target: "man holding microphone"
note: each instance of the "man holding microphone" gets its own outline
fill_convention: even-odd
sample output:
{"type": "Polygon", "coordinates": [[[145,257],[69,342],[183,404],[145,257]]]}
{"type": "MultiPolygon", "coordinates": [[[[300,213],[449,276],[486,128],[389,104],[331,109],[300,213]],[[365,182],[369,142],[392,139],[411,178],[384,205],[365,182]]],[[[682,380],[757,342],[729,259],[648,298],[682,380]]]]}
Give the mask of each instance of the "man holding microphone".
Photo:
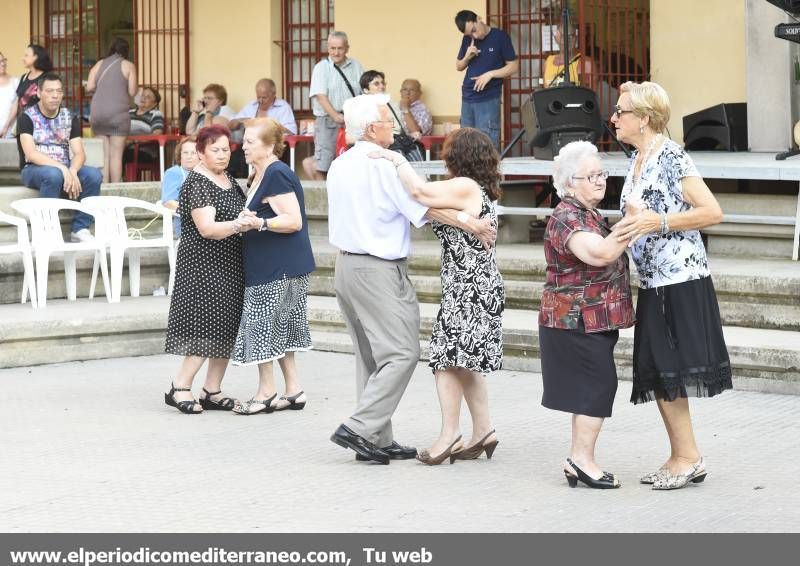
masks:
{"type": "Polygon", "coordinates": [[[466,71],[462,85],[462,104],[460,122],[461,127],[471,127],[481,130],[489,136],[496,147],[499,147],[500,115],[500,101],[502,90],[503,79],[518,72],[519,65],[516,54],[508,34],[502,30],[491,27],[485,23],[473,11],[461,10],[455,17],[456,26],[464,36],[457,56],[456,69],[460,71],[466,71]]]}

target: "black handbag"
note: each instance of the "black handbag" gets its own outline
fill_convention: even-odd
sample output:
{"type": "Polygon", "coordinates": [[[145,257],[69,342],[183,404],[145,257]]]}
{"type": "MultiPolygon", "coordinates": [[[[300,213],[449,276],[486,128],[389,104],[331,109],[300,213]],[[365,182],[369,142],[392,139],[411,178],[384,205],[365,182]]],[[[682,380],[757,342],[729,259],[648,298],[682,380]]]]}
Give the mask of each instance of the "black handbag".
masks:
{"type": "Polygon", "coordinates": [[[387,105],[401,127],[401,133],[394,135],[394,140],[388,149],[401,153],[408,161],[423,161],[422,153],[419,144],[406,133],[402,122],[397,115],[391,105],[387,105]]]}

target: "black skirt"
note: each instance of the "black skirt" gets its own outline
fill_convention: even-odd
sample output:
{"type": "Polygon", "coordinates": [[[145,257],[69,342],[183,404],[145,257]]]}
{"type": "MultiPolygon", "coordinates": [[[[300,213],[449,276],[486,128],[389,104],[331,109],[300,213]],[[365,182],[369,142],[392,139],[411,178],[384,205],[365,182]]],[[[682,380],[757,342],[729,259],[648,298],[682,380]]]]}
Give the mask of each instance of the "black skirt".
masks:
{"type": "Polygon", "coordinates": [[[543,388],[542,405],[551,409],[595,417],[610,417],[617,387],[617,376],[613,353],[619,334],[617,330],[592,333],[586,333],[581,319],[578,328],[572,331],[539,326],[540,355],[542,370],[543,388]]]}
{"type": "Polygon", "coordinates": [[[711,277],[650,289],[639,289],[634,344],[632,403],[637,404],[658,399],[672,401],[680,397],[712,397],[727,389],[732,389],[732,378],[730,362],[723,335],[718,303],[711,277]]]}

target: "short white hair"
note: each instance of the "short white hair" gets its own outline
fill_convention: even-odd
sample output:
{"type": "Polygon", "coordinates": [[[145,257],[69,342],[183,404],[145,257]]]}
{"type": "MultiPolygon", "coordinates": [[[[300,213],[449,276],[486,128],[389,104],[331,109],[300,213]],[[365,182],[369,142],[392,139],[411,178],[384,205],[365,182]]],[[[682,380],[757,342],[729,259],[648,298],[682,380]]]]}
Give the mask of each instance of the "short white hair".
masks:
{"type": "Polygon", "coordinates": [[[349,43],[347,33],[340,31],[331,31],[327,39],[328,43],[332,39],[338,38],[344,40],[344,45],[349,47],[349,43]]]}
{"type": "Polygon", "coordinates": [[[575,141],[569,143],[562,147],[559,153],[554,159],[555,163],[553,175],[553,184],[559,197],[562,198],[567,194],[567,187],[571,186],[572,177],[576,175],[580,164],[585,158],[597,156],[598,150],[596,146],[590,142],[586,141],[575,141]]]}
{"type": "Polygon", "coordinates": [[[366,130],[369,124],[382,120],[379,109],[380,106],[387,105],[390,99],[389,95],[382,94],[364,94],[346,100],[343,105],[343,110],[347,134],[357,140],[363,139],[366,130]]]}

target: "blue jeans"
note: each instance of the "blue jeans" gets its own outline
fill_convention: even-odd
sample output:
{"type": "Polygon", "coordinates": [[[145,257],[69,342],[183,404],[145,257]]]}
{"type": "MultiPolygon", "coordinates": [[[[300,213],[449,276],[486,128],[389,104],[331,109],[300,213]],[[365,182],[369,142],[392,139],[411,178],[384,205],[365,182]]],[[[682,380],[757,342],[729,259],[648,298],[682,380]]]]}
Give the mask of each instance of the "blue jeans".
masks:
{"type": "MultiPolygon", "coordinates": [[[[22,170],[21,177],[23,183],[26,187],[39,190],[40,197],[53,198],[61,198],[64,181],[62,173],[57,167],[27,164],[22,170]]],[[[99,196],[102,179],[102,173],[96,167],[82,166],[78,172],[78,178],[82,186],[82,190],[78,200],[91,196],[99,196]]],[[[89,228],[93,222],[93,216],[82,212],[75,212],[71,230],[73,233],[85,228],[89,228]]]]}
{"type": "Polygon", "coordinates": [[[496,148],[499,148],[500,112],[500,96],[492,99],[480,102],[469,102],[462,99],[460,122],[461,127],[470,127],[475,128],[487,134],[496,148]]]}

